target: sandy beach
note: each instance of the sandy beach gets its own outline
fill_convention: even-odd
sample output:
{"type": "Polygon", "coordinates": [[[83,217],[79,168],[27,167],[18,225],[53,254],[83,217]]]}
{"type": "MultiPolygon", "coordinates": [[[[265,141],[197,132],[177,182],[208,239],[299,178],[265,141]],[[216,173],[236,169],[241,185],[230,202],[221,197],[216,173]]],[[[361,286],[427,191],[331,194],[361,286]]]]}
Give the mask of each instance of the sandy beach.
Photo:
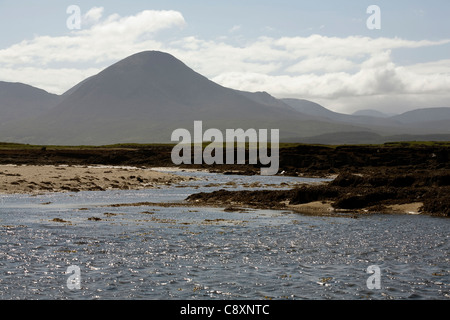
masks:
{"type": "Polygon", "coordinates": [[[144,169],[133,167],[93,166],[67,166],[63,165],[59,166],[47,165],[40,166],[30,165],[0,165],[0,193],[6,194],[19,193],[62,192],[97,191],[116,189],[120,189],[124,190],[131,189],[157,188],[158,186],[181,182],[190,179],[166,172],[161,172],[150,169],[144,169]]]}

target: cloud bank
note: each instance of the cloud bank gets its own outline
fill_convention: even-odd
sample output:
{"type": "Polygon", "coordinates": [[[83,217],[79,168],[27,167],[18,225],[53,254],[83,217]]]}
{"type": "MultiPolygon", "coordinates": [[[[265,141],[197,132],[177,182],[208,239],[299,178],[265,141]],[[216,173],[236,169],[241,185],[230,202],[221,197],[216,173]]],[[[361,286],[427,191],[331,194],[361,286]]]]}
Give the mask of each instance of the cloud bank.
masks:
{"type": "MultiPolygon", "coordinates": [[[[160,35],[171,30],[182,30],[187,24],[182,14],[176,11],[160,11],[146,10],[130,16],[111,15],[104,17],[104,8],[94,7],[82,16],[82,28],[78,30],[69,30],[62,36],[37,36],[30,40],[24,40],[0,51],[0,80],[22,82],[59,94],[88,77],[97,73],[110,64],[137,52],[148,50],[159,50],[171,53],[195,70],[224,86],[246,91],[266,91],[277,97],[291,97],[313,100],[337,111],[348,112],[360,109],[374,108],[382,111],[401,112],[419,107],[450,106],[450,59],[403,65],[393,59],[393,52],[398,49],[409,49],[432,48],[439,50],[450,43],[450,39],[413,41],[399,38],[376,38],[353,36],[343,38],[314,35],[306,37],[261,37],[236,44],[232,35],[218,37],[212,40],[191,36],[172,37],[168,40],[160,35]]],[[[230,34],[239,33],[240,26],[231,26],[230,34]]]]}

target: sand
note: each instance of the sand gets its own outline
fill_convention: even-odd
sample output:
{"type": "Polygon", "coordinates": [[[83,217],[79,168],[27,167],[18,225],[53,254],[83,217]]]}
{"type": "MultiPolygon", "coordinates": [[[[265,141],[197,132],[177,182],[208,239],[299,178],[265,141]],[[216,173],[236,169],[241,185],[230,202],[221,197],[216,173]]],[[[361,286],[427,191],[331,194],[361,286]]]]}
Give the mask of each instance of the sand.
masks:
{"type": "Polygon", "coordinates": [[[387,211],[388,210],[394,213],[407,214],[416,215],[420,214],[421,210],[420,210],[424,203],[418,202],[414,203],[405,204],[397,205],[392,205],[387,207],[387,211]]]}
{"type": "MultiPolygon", "coordinates": [[[[333,208],[331,201],[317,201],[303,204],[291,205],[287,205],[287,209],[288,208],[300,213],[320,215],[324,215],[336,212],[365,213],[369,211],[365,209],[353,210],[347,210],[337,209],[333,208]]],[[[424,204],[420,202],[410,203],[395,205],[390,205],[381,210],[380,209],[380,213],[403,214],[417,215],[421,213],[421,208],[424,204]]]]}
{"type": "Polygon", "coordinates": [[[332,202],[330,201],[314,201],[316,202],[312,202],[303,204],[298,204],[294,205],[286,204],[287,208],[291,209],[298,212],[316,214],[325,213],[329,213],[335,211],[333,207],[332,206],[332,202]]]}
{"type": "Polygon", "coordinates": [[[0,165],[0,194],[25,193],[60,192],[95,191],[111,190],[115,189],[126,190],[135,190],[149,188],[156,188],[162,185],[167,185],[182,182],[192,178],[181,177],[171,173],[132,167],[85,166],[56,166],[48,165],[40,166],[26,165],[22,166],[12,165],[0,165]]]}

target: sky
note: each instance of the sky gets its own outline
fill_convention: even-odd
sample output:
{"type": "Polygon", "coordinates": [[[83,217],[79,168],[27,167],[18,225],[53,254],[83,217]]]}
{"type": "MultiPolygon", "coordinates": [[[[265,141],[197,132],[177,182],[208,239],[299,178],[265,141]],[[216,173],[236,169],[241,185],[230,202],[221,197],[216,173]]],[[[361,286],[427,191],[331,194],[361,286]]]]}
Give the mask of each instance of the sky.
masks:
{"type": "Polygon", "coordinates": [[[0,81],[21,82],[40,88],[52,93],[61,94],[86,78],[96,74],[112,64],[137,52],[152,50],[168,52],[196,71],[226,87],[254,92],[265,91],[278,98],[295,98],[311,100],[337,112],[348,113],[363,109],[373,109],[388,113],[399,113],[418,108],[450,107],[450,0],[397,0],[393,1],[377,0],[276,1],[260,0],[129,1],[39,0],[0,0],[0,81]],[[379,12],[367,9],[374,5],[379,8],[379,12]]]}

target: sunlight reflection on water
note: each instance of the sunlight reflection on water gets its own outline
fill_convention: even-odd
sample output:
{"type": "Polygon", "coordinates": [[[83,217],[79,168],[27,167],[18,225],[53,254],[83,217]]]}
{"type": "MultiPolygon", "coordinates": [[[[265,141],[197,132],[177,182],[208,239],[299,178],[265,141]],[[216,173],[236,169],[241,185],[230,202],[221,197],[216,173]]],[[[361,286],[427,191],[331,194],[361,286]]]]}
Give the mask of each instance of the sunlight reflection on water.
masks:
{"type": "Polygon", "coordinates": [[[284,177],[228,176],[198,172],[182,172],[181,174],[209,179],[168,186],[160,189],[45,194],[36,196],[24,195],[3,195],[0,210],[0,299],[267,299],[401,299],[449,299],[449,220],[425,216],[369,215],[358,219],[304,216],[288,212],[265,210],[248,210],[244,212],[226,212],[220,208],[169,207],[155,206],[104,207],[105,204],[182,201],[191,193],[217,190],[229,186],[231,190],[249,188],[249,182],[256,188],[266,188],[283,183],[319,182],[315,180],[284,177]],[[382,289],[370,291],[366,285],[367,277],[366,268],[371,265],[380,266],[382,289]],[[81,290],[69,290],[66,285],[67,280],[66,269],[72,265],[80,266],[81,273],[81,290]]]}

